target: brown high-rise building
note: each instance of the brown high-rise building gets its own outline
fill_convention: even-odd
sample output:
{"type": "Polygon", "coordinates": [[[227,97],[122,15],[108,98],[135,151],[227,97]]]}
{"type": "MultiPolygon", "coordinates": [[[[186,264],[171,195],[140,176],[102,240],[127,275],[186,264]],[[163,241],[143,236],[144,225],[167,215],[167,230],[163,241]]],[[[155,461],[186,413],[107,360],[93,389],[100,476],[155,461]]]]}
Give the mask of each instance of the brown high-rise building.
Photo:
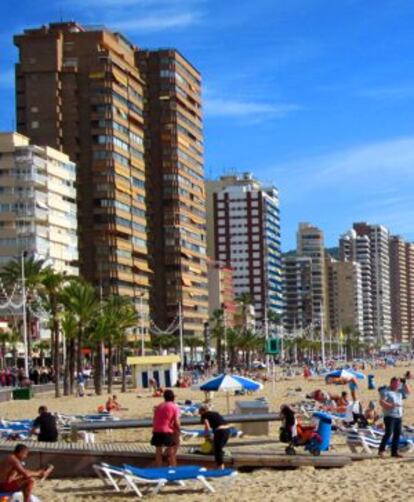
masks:
{"type": "Polygon", "coordinates": [[[205,222],[200,91],[200,75],[177,51],[142,52],[121,35],[102,28],[88,29],[74,22],[50,24],[14,37],[20,55],[16,70],[17,131],[30,137],[36,144],[46,144],[67,153],[77,164],[80,267],[83,276],[101,288],[104,294],[117,293],[134,297],[142,310],[147,311],[150,302],[153,320],[163,329],[173,320],[181,303],[184,313],[184,328],[189,333],[201,332],[208,314],[205,251],[205,222]]]}
{"type": "Polygon", "coordinates": [[[407,287],[407,301],[408,307],[407,311],[408,317],[408,327],[409,341],[412,348],[414,337],[414,243],[406,243],[406,265],[407,287]]]}
{"type": "Polygon", "coordinates": [[[392,330],[392,338],[395,343],[408,343],[413,339],[414,331],[414,244],[408,243],[400,236],[390,236],[390,276],[391,298],[392,330]]]}
{"type": "Polygon", "coordinates": [[[150,264],[155,272],[150,301],[155,322],[163,328],[173,321],[181,303],[184,319],[184,333],[202,335],[204,322],[208,320],[208,302],[206,248],[206,223],[203,160],[203,141],[201,99],[201,75],[177,50],[136,51],[136,63],[146,84],[145,122],[147,146],[146,155],[149,222],[150,264]]]}

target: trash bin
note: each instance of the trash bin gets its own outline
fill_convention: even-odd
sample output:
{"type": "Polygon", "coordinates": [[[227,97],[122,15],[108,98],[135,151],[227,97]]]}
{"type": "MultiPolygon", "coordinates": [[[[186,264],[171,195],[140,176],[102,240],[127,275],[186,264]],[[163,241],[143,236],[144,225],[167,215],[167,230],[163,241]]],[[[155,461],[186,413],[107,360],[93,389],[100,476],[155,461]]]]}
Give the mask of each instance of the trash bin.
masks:
{"type": "Polygon", "coordinates": [[[18,388],[13,390],[13,399],[16,400],[30,400],[33,396],[33,392],[32,388],[28,387],[26,388],[18,388]]]}
{"type": "Polygon", "coordinates": [[[320,447],[320,451],[325,451],[329,450],[330,444],[331,435],[332,427],[332,418],[330,415],[320,412],[313,413],[313,417],[317,419],[319,423],[318,422],[318,427],[317,432],[320,436],[322,440],[320,447]]]}
{"type": "Polygon", "coordinates": [[[368,389],[371,390],[375,389],[376,388],[375,379],[375,375],[371,374],[369,374],[368,377],[368,389]]]}
{"type": "MultiPolygon", "coordinates": [[[[269,413],[269,406],[267,402],[259,400],[255,400],[253,401],[240,401],[236,402],[236,413],[243,415],[256,414],[260,414],[269,413]]],[[[269,422],[257,422],[255,423],[242,423],[240,427],[244,435],[256,436],[269,435],[269,422]]]]}

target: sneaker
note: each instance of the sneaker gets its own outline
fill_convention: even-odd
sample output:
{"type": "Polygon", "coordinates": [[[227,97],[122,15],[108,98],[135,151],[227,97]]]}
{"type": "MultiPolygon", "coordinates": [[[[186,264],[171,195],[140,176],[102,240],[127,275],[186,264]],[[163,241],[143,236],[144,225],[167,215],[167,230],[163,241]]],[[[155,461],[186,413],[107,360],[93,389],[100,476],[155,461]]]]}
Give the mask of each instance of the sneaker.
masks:
{"type": "Polygon", "coordinates": [[[384,459],[386,458],[385,453],[386,452],[379,452],[378,455],[379,458],[384,459]]]}
{"type": "Polygon", "coordinates": [[[403,455],[399,453],[394,453],[396,454],[392,454],[391,457],[396,458],[404,458],[404,455],[403,455]]]}

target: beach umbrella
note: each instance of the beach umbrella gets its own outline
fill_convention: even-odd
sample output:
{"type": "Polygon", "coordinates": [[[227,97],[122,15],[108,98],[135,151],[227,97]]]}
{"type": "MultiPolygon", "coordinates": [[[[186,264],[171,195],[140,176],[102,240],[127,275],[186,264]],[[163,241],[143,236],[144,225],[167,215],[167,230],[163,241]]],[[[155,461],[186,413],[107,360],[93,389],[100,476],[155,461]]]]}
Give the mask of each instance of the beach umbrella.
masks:
{"type": "Polygon", "coordinates": [[[341,378],[347,380],[360,379],[364,379],[366,378],[364,374],[351,369],[338,369],[328,373],[325,378],[341,378]]]}
{"type": "Polygon", "coordinates": [[[233,392],[237,390],[256,391],[263,389],[263,385],[260,383],[248,378],[237,375],[231,375],[221,374],[202,383],[199,388],[203,391],[222,391],[227,393],[227,410],[229,413],[229,392],[233,392]]]}

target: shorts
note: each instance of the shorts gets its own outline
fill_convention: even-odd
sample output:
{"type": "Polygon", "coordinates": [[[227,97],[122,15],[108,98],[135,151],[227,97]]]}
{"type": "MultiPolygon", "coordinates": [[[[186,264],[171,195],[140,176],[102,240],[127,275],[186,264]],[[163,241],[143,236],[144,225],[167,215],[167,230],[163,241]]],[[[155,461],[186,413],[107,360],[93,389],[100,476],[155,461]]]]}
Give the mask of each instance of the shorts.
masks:
{"type": "Polygon", "coordinates": [[[175,435],[171,433],[167,433],[153,432],[152,438],[151,441],[151,445],[157,447],[169,447],[176,446],[177,444],[176,440],[175,435]]]}
{"type": "Polygon", "coordinates": [[[0,482],[0,492],[3,493],[13,493],[21,491],[22,483],[15,481],[12,481],[8,482],[0,482]]]}

